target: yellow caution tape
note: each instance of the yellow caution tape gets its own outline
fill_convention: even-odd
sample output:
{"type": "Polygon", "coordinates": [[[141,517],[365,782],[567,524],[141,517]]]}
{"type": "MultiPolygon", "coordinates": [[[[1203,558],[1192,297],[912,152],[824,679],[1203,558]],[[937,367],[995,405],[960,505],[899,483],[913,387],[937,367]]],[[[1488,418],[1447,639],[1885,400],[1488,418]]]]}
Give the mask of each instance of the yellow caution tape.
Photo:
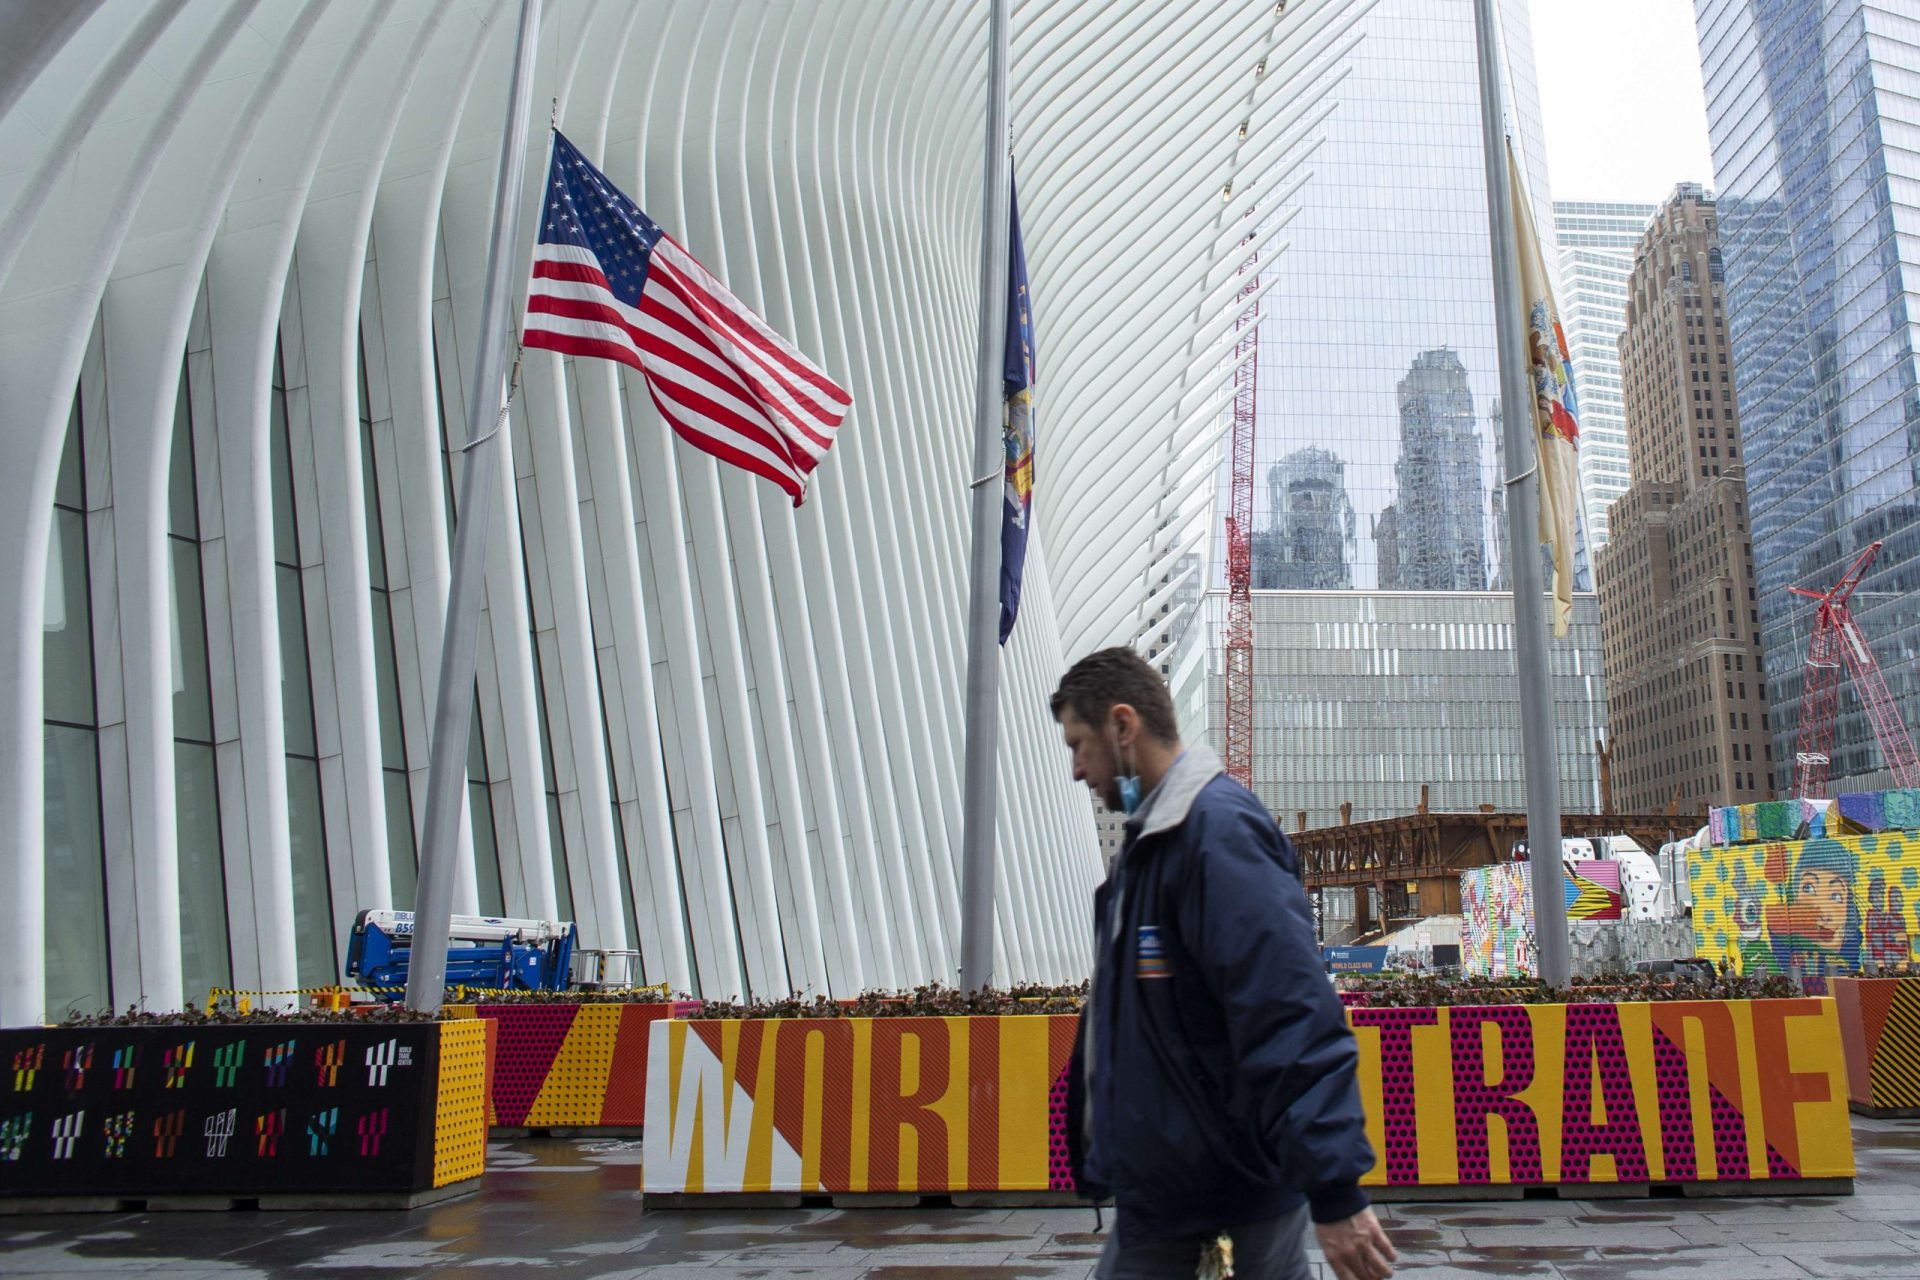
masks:
{"type": "MultiPolygon", "coordinates": [[[[332,984],[324,986],[289,989],[236,989],[217,987],[210,988],[207,1006],[210,1010],[217,1005],[222,997],[231,997],[245,1009],[248,998],[291,995],[312,996],[350,995],[356,992],[378,995],[404,994],[404,987],[363,985],[354,987],[332,984]]],[[[448,999],[453,1002],[463,1002],[474,996],[507,996],[527,994],[526,989],[491,988],[454,984],[446,988],[448,999]]],[[[643,992],[670,995],[670,984],[660,983],[637,987],[604,990],[598,994],[619,994],[627,992],[643,992]]]]}

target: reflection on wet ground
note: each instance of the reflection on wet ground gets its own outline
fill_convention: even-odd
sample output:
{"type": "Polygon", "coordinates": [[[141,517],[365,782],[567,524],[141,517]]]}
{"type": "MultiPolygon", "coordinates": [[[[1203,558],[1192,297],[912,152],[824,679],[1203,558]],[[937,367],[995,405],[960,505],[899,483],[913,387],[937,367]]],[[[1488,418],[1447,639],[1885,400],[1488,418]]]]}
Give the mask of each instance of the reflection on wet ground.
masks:
{"type": "MultiPolygon", "coordinates": [[[[638,1141],[518,1140],[495,1144],[481,1194],[414,1212],[185,1212],[0,1218],[0,1275],[7,1280],[65,1280],[112,1273],[130,1280],[247,1280],[295,1276],[326,1280],[422,1275],[437,1280],[484,1280],[529,1267],[558,1280],[650,1280],[805,1277],[827,1280],[1085,1280],[1103,1244],[1090,1208],[641,1211],[638,1141]]],[[[1806,1280],[1807,1276],[1920,1280],[1920,1121],[1855,1121],[1859,1193],[1849,1197],[1722,1199],[1541,1200],[1385,1205],[1380,1211],[1402,1252],[1401,1275],[1423,1277],[1539,1277],[1543,1280],[1806,1280]]]]}

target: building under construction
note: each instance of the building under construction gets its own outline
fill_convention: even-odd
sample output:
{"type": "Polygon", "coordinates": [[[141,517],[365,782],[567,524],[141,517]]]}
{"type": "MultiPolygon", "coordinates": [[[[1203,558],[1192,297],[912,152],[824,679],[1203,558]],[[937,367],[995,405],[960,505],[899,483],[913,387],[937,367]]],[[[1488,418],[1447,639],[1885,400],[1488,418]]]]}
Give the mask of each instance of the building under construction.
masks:
{"type": "MultiPolygon", "coordinates": [[[[1351,908],[1324,915],[1325,941],[1336,943],[1433,916],[1458,914],[1461,909],[1460,875],[1471,868],[1512,861],[1524,854],[1528,820],[1523,812],[1502,812],[1487,804],[1465,812],[1430,811],[1423,799],[1416,812],[1368,821],[1343,821],[1307,830],[1301,813],[1288,822],[1307,889],[1319,900],[1351,896],[1351,908]]],[[[1628,836],[1650,853],[1699,829],[1701,814],[1562,813],[1563,839],[1628,836]]]]}

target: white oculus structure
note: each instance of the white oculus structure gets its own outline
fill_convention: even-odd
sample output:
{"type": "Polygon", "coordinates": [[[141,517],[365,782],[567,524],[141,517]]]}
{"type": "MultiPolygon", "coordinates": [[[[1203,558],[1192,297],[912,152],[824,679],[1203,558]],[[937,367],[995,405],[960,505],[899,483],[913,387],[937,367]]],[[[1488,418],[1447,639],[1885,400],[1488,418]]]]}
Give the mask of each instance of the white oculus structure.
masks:
{"type": "MultiPolygon", "coordinates": [[[[360,908],[411,905],[453,514],[514,8],[504,0],[0,0],[0,1024],[138,1003],[156,1011],[202,1000],[211,986],[286,992],[337,980],[347,929],[360,908]]],[[[955,979],[971,426],[987,7],[943,1],[548,0],[533,101],[772,325],[850,387],[855,407],[803,508],[670,439],[634,374],[527,352],[489,541],[473,747],[454,910],[579,921],[584,946],[638,949],[644,978],[713,997],[856,991],[955,979]]],[[[1070,778],[1045,699],[1068,658],[1103,644],[1160,642],[1203,543],[1230,375],[1247,210],[1284,212],[1371,0],[1222,0],[1202,6],[1027,0],[1014,6],[1010,105],[1038,339],[1036,527],[1018,625],[1002,656],[995,979],[1069,981],[1085,974],[1088,891],[1102,873],[1086,794],[1070,778]]],[[[546,158],[541,111],[528,138],[525,191],[537,194],[546,158]]],[[[1284,248],[1284,218],[1262,219],[1264,258],[1284,248]]]]}

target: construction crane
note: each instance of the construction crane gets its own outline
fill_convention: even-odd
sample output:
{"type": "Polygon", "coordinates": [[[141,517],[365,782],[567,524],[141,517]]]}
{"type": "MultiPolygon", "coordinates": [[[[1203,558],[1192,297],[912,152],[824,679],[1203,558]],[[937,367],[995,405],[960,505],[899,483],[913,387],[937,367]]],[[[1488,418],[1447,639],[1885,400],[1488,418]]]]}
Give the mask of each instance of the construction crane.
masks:
{"type": "Polygon", "coordinates": [[[1252,788],[1253,720],[1253,626],[1250,592],[1256,385],[1258,356],[1257,253],[1251,253],[1241,269],[1247,280],[1238,297],[1244,308],[1239,316],[1233,387],[1233,415],[1230,444],[1230,502],[1225,524],[1228,597],[1225,651],[1225,770],[1243,785],[1252,788]]]}
{"type": "Polygon", "coordinates": [[[1854,685],[1872,723],[1888,768],[1899,787],[1920,785],[1920,763],[1911,736],[1867,642],[1851,615],[1848,602],[1883,544],[1876,540],[1857,558],[1841,579],[1824,593],[1792,586],[1793,593],[1818,601],[1817,624],[1809,640],[1795,758],[1795,793],[1804,798],[1824,798],[1828,788],[1842,662],[1851,673],[1854,685]]]}

